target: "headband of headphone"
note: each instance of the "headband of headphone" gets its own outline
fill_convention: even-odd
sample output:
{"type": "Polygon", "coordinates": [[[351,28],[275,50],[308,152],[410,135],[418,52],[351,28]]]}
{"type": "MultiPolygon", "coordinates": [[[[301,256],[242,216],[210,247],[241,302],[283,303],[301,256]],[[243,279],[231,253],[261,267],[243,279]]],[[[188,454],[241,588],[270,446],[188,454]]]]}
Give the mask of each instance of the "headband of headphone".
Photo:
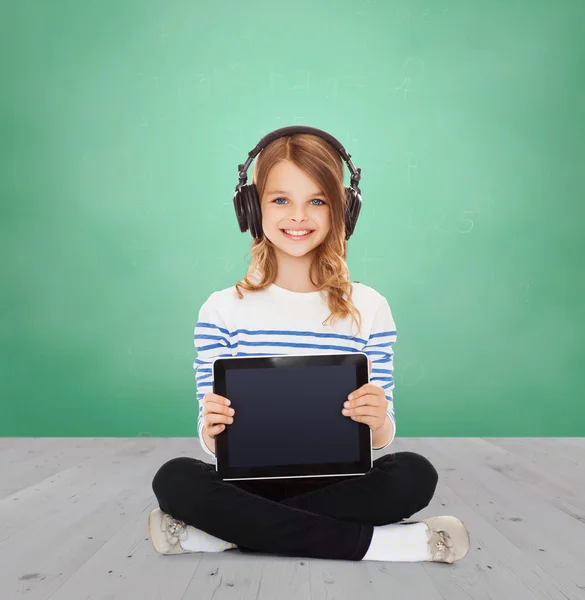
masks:
{"type": "Polygon", "coordinates": [[[269,133],[260,140],[254,149],[249,152],[246,162],[238,165],[238,174],[239,182],[236,187],[233,200],[240,230],[244,232],[250,229],[252,236],[257,239],[261,239],[263,235],[261,224],[261,213],[260,202],[255,184],[247,185],[247,171],[251,163],[260,151],[276,139],[280,137],[301,133],[319,136],[333,146],[347,164],[351,174],[351,183],[349,187],[345,187],[346,199],[345,221],[346,241],[350,237],[354,230],[361,208],[361,192],[358,184],[361,178],[361,168],[355,168],[351,161],[351,157],[336,138],[324,131],[313,127],[299,125],[280,128],[269,133]]]}

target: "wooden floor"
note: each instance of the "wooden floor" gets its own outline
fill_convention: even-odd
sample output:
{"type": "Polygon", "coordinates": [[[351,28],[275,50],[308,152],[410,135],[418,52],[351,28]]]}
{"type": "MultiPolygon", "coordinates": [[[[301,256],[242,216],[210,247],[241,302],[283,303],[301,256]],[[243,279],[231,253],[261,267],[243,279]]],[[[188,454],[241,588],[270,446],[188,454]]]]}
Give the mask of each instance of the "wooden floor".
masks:
{"type": "Polygon", "coordinates": [[[159,465],[175,456],[186,455],[207,460],[196,439],[174,438],[0,438],[0,599],[100,600],[251,599],[257,600],[362,599],[528,600],[534,598],[566,600],[585,599],[585,438],[396,438],[391,446],[373,456],[407,450],[427,456],[439,471],[439,484],[431,504],[411,518],[446,514],[460,517],[470,532],[471,548],[466,558],[453,564],[328,560],[240,554],[237,550],[210,554],[159,555],[152,547],[147,534],[147,514],[158,505],[150,484],[159,465]]]}

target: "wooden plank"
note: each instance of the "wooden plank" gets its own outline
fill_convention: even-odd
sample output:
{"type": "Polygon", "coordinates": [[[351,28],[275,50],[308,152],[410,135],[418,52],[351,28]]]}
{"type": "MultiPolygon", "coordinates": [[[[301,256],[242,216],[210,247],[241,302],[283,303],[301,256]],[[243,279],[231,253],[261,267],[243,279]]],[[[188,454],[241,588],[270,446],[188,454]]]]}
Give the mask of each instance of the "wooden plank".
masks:
{"type": "MultiPolygon", "coordinates": [[[[412,440],[411,450],[417,451],[431,461],[439,473],[439,480],[435,494],[429,506],[410,518],[416,521],[430,516],[453,515],[460,519],[468,529],[471,541],[471,547],[466,557],[442,570],[439,563],[425,563],[425,569],[442,597],[451,600],[466,600],[470,598],[535,598],[567,600],[576,600],[579,596],[569,592],[494,528],[493,524],[479,513],[475,507],[463,498],[446,481],[443,474],[446,470],[456,476],[451,462],[438,455],[432,444],[424,445],[417,440],[412,440]]],[[[473,481],[465,480],[461,485],[473,486],[473,481]]]]}
{"type": "Polygon", "coordinates": [[[124,447],[133,445],[135,438],[28,438],[13,446],[9,459],[5,455],[2,460],[4,466],[2,476],[0,480],[0,499],[12,496],[17,492],[70,467],[74,466],[82,469],[87,467],[88,462],[102,456],[115,454],[124,447]]]}
{"type": "MultiPolygon", "coordinates": [[[[26,456],[27,472],[26,486],[0,500],[0,597],[11,598],[27,593],[29,597],[56,600],[75,598],[158,598],[171,600],[192,597],[280,599],[310,598],[314,600],[356,596],[385,600],[389,597],[461,600],[508,597],[574,600],[585,598],[580,572],[584,559],[581,529],[584,525],[561,510],[581,511],[582,505],[564,475],[541,469],[526,456],[520,456],[487,440],[436,438],[395,439],[391,446],[374,456],[409,450],[427,456],[439,471],[439,485],[430,505],[410,518],[414,520],[441,514],[452,514],[464,521],[470,531],[472,547],[466,558],[453,564],[364,561],[341,561],[243,554],[236,550],[220,553],[193,553],[167,557],[154,552],[147,535],[147,515],[157,504],[150,484],[157,469],[173,456],[188,455],[209,462],[197,439],[113,438],[107,446],[98,443],[76,448],[81,440],[68,438],[49,448],[52,453],[43,479],[32,481],[30,456],[26,456]]],[[[8,468],[8,477],[17,482],[17,473],[8,468]]]]}
{"type": "Polygon", "coordinates": [[[507,450],[511,453],[530,462],[539,469],[545,472],[548,478],[557,481],[561,486],[563,481],[565,486],[575,490],[575,495],[582,497],[585,493],[585,449],[571,448],[560,443],[557,438],[487,438],[491,443],[507,450]]]}
{"type": "MultiPolygon", "coordinates": [[[[150,545],[147,534],[147,511],[156,502],[151,486],[152,479],[158,467],[173,456],[180,455],[179,450],[186,443],[181,439],[123,439],[118,440],[122,450],[110,456],[102,456],[88,461],[86,469],[79,469],[72,466],[17,493],[18,499],[8,497],[0,501],[0,512],[2,539],[0,543],[0,577],[3,598],[13,598],[30,588],[34,593],[30,597],[50,597],[54,600],[61,594],[57,590],[68,581],[74,582],[76,574],[82,565],[93,557],[113,535],[143,515],[141,539],[125,540],[129,547],[140,542],[150,545]]],[[[105,582],[108,577],[107,571],[89,586],[86,580],[80,583],[86,595],[99,587],[99,581],[105,582]]],[[[197,440],[190,440],[189,447],[196,449],[197,440]]],[[[151,566],[163,567],[160,562],[152,561],[151,566]]],[[[62,439],[63,448],[72,444],[62,439]]],[[[66,594],[60,597],[83,597],[66,594]]],[[[164,582],[163,572],[158,574],[164,582]]]]}
{"type": "MultiPolygon", "coordinates": [[[[446,484],[489,523],[497,535],[486,530],[484,542],[491,547],[494,556],[498,556],[498,548],[504,544],[504,537],[520,551],[514,554],[519,561],[521,553],[541,570],[535,569],[535,582],[525,579],[524,584],[531,589],[536,581],[541,582],[540,572],[544,571],[567,598],[584,598],[578,587],[583,586],[582,569],[585,559],[582,524],[546,501],[533,491],[534,485],[509,478],[505,469],[494,468],[494,464],[486,464],[484,456],[486,441],[474,438],[412,438],[413,446],[420,448],[423,454],[439,466],[440,481],[446,484]]],[[[501,461],[502,465],[509,467],[507,461],[501,461]]]]}

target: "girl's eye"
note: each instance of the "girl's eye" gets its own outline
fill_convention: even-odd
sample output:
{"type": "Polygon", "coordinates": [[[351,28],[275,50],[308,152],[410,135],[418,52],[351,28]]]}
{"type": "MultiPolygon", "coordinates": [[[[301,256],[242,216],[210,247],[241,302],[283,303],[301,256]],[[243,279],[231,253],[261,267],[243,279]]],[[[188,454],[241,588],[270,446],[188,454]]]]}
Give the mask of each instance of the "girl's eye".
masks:
{"type": "MultiPolygon", "coordinates": [[[[283,199],[281,200],[286,200],[285,198],[279,197],[280,198],[276,198],[273,202],[278,202],[276,201],[283,199]]],[[[322,200],[318,198],[316,198],[312,200],[317,200],[323,204],[325,204],[326,203],[322,200]]]]}

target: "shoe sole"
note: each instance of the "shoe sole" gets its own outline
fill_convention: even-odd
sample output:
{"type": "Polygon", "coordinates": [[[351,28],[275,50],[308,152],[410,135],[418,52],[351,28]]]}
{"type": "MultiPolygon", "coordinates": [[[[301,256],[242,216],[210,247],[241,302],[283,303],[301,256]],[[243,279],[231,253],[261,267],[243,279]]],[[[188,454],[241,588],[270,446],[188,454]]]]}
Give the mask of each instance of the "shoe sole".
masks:
{"type": "Polygon", "coordinates": [[[149,538],[151,542],[151,544],[154,550],[160,553],[161,553],[156,547],[153,540],[152,533],[152,529],[151,522],[153,514],[154,513],[156,509],[155,509],[149,513],[148,522],[148,530],[149,538]]]}

